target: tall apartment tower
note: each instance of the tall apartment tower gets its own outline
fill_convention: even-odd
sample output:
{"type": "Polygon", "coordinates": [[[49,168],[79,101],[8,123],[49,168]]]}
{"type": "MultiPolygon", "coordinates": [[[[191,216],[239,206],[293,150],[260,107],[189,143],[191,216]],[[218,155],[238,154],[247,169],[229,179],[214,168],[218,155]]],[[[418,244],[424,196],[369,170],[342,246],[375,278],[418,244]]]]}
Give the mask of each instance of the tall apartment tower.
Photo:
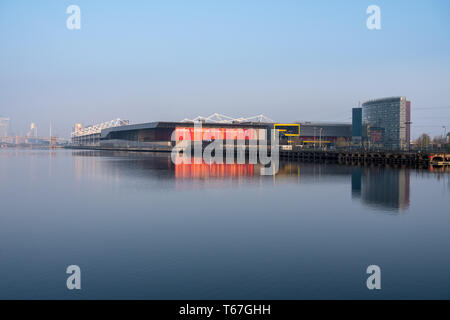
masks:
{"type": "Polygon", "coordinates": [[[390,97],[367,101],[362,104],[362,112],[363,124],[367,131],[367,138],[370,146],[393,150],[408,150],[410,142],[410,138],[411,132],[410,128],[411,122],[411,102],[407,101],[405,97],[390,97]]]}

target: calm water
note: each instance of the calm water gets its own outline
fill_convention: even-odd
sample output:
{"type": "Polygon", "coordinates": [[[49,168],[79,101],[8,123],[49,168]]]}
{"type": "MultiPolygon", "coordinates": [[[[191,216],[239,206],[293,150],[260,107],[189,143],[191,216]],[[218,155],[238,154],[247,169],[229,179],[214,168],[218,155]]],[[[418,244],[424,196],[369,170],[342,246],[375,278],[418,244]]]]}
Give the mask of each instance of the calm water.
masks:
{"type": "Polygon", "coordinates": [[[331,165],[283,163],[277,177],[258,176],[259,169],[249,165],[231,166],[174,166],[166,154],[136,154],[58,150],[0,150],[0,298],[58,298],[216,299],[433,298],[450,298],[450,173],[426,170],[367,168],[331,165]],[[66,266],[78,264],[82,272],[82,291],[69,291],[66,287],[66,266]],[[366,288],[366,267],[372,264],[381,266],[382,290],[374,292],[366,288]]]}

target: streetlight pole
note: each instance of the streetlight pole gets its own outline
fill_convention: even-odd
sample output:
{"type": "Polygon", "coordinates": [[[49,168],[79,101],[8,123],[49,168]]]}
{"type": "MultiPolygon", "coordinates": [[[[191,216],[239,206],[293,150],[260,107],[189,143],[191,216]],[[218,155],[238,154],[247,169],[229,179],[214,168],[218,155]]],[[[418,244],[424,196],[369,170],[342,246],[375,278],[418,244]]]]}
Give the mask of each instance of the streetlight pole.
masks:
{"type": "Polygon", "coordinates": [[[322,149],[322,132],[323,128],[320,128],[319,143],[319,147],[321,151],[322,149]]]}
{"type": "Polygon", "coordinates": [[[314,127],[314,151],[316,148],[316,127],[314,127]]]}
{"type": "Polygon", "coordinates": [[[407,121],[406,123],[405,121],[406,127],[407,129],[409,124],[409,139],[410,140],[406,141],[408,149],[408,153],[411,149],[411,126],[412,122],[411,121],[407,121]]]}
{"type": "Polygon", "coordinates": [[[447,146],[447,139],[448,141],[446,134],[446,126],[442,126],[443,130],[444,128],[443,141],[443,149],[446,150],[447,146]]]}

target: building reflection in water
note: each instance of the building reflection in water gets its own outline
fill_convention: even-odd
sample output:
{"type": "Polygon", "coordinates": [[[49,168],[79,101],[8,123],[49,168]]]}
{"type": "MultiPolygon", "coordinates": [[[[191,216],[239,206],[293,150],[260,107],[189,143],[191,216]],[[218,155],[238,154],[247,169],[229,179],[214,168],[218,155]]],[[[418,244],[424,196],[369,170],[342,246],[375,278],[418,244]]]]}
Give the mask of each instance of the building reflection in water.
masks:
{"type": "Polygon", "coordinates": [[[352,197],[361,199],[363,203],[371,207],[400,212],[408,208],[410,203],[410,169],[406,168],[361,167],[354,167],[352,170],[352,197]]]}
{"type": "Polygon", "coordinates": [[[280,164],[278,173],[275,177],[275,182],[292,181],[296,180],[299,183],[313,183],[317,182],[338,183],[344,183],[348,180],[348,176],[351,175],[351,167],[347,166],[341,166],[333,164],[330,165],[326,164],[308,163],[288,162],[281,162],[280,164]]]}
{"type": "Polygon", "coordinates": [[[158,186],[192,189],[193,188],[220,188],[226,185],[225,181],[258,184],[281,184],[286,183],[305,184],[322,183],[351,184],[351,194],[354,199],[359,199],[363,204],[382,211],[401,212],[409,207],[410,199],[410,169],[404,168],[360,167],[332,164],[323,164],[288,162],[281,162],[277,176],[260,176],[261,165],[245,164],[210,164],[205,162],[188,164],[184,163],[174,165],[169,154],[142,154],[138,153],[77,151],[73,153],[75,160],[75,171],[78,177],[106,180],[119,183],[121,177],[135,178],[136,181],[142,179],[148,182],[153,182],[158,186]]]}
{"type": "Polygon", "coordinates": [[[183,190],[209,188],[217,188],[229,186],[226,181],[236,185],[235,183],[260,183],[260,164],[209,164],[202,161],[196,164],[193,159],[190,164],[184,163],[174,164],[169,153],[133,153],[106,151],[73,151],[76,176],[79,181],[83,180],[100,181],[116,184],[133,181],[142,188],[153,188],[178,189],[183,190]]]}
{"type": "Polygon", "coordinates": [[[120,177],[123,176],[139,178],[140,177],[148,177],[167,180],[173,178],[174,174],[173,165],[170,158],[167,154],[157,153],[133,153],[114,151],[87,151],[81,150],[72,152],[74,159],[74,166],[77,178],[80,179],[84,177],[91,179],[120,182],[120,177]]]}
{"type": "MultiPolygon", "coordinates": [[[[351,179],[352,198],[360,199],[362,203],[373,208],[391,212],[400,212],[408,208],[410,203],[410,169],[406,168],[362,167],[303,163],[281,162],[278,174],[273,179],[274,183],[292,182],[299,183],[313,183],[317,182],[336,183],[348,183],[349,175],[351,179]]],[[[183,164],[175,165],[175,179],[182,179],[190,178],[195,179],[248,177],[254,177],[259,176],[259,169],[256,169],[254,165],[248,164],[208,164],[203,162],[200,164],[183,164]]]]}
{"type": "Polygon", "coordinates": [[[216,163],[208,164],[203,161],[199,164],[187,164],[183,163],[175,165],[175,178],[179,179],[194,178],[206,179],[209,178],[224,178],[228,177],[231,178],[244,176],[247,177],[251,177],[255,175],[255,164],[218,164],[216,163]]]}

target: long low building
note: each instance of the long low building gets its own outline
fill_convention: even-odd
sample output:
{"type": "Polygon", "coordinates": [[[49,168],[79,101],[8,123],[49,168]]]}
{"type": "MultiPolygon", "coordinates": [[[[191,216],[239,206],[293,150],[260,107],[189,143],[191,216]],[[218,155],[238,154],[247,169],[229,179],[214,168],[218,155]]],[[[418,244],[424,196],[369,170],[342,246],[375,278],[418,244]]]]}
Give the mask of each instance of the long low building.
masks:
{"type": "Polygon", "coordinates": [[[313,148],[318,147],[322,148],[339,147],[347,147],[351,145],[352,137],[352,125],[349,123],[336,123],[314,122],[298,122],[294,124],[274,124],[275,128],[283,128],[280,132],[280,144],[306,148],[313,148]],[[298,127],[297,134],[293,134],[293,130],[288,130],[288,128],[295,128],[287,126],[294,126],[295,124],[298,127]]]}
{"type": "Polygon", "coordinates": [[[348,146],[352,139],[352,127],[351,123],[336,123],[314,122],[300,122],[300,128],[301,126],[299,143],[302,145],[309,145],[320,144],[323,146],[337,146],[341,147],[348,146]]]}
{"type": "Polygon", "coordinates": [[[72,146],[88,146],[112,149],[133,149],[170,151],[176,141],[185,140],[195,140],[210,141],[218,139],[241,139],[246,140],[267,139],[268,135],[268,129],[274,124],[264,123],[201,123],[201,130],[194,130],[195,126],[194,122],[152,122],[146,123],[113,127],[102,129],[100,133],[94,133],[88,136],[76,137],[72,139],[72,146]],[[175,141],[172,141],[172,134],[175,133],[175,141]]]}
{"type": "Polygon", "coordinates": [[[94,130],[90,127],[74,132],[72,136],[72,147],[95,147],[109,149],[132,149],[151,150],[170,151],[177,141],[185,140],[196,141],[205,141],[233,139],[245,140],[269,140],[270,129],[277,129],[280,133],[280,145],[310,146],[314,144],[324,146],[334,146],[340,143],[346,145],[351,139],[351,124],[333,123],[315,123],[307,122],[283,124],[260,122],[218,123],[205,122],[201,123],[201,130],[194,130],[197,123],[191,122],[153,122],[131,125],[126,122],[115,122],[119,125],[94,130]]]}

